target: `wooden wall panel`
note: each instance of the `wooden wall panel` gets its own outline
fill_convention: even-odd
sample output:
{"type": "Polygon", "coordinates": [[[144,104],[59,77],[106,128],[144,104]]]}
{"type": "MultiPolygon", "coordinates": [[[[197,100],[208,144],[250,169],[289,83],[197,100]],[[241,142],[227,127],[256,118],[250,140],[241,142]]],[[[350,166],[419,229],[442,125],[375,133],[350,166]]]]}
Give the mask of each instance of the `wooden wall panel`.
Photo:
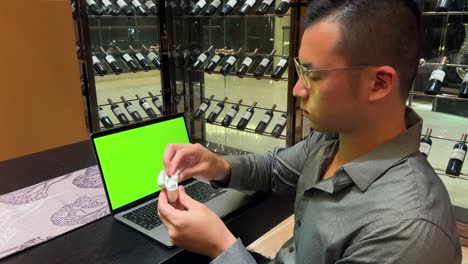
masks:
{"type": "Polygon", "coordinates": [[[73,24],[70,2],[65,0],[24,0],[22,1],[4,1],[0,10],[0,30],[1,34],[0,45],[0,78],[1,82],[0,111],[0,161],[9,159],[85,140],[89,136],[86,127],[83,100],[81,94],[73,24]]]}

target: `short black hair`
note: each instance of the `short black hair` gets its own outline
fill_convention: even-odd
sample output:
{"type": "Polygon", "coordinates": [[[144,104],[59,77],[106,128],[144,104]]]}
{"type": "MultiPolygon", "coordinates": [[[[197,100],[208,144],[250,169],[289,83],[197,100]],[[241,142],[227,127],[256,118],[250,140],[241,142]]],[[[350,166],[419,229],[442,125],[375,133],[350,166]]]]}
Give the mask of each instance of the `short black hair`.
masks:
{"type": "Polygon", "coordinates": [[[401,94],[404,101],[408,96],[417,71],[420,53],[421,37],[421,11],[416,0],[311,0],[304,19],[306,28],[320,21],[327,20],[338,22],[340,29],[340,39],[335,48],[338,53],[342,55],[350,66],[365,65],[385,65],[393,67],[399,74],[401,81],[401,94]]]}

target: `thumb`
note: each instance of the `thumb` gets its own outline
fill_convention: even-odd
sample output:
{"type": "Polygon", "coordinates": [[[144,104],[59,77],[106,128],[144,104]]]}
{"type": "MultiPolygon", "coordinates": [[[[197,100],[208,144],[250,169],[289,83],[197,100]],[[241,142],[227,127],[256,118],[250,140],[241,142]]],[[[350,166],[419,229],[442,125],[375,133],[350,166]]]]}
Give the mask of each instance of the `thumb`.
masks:
{"type": "Polygon", "coordinates": [[[185,190],[184,186],[179,186],[178,192],[179,190],[178,199],[179,203],[185,208],[189,210],[193,207],[197,205],[198,202],[189,196],[185,191],[185,190]]]}

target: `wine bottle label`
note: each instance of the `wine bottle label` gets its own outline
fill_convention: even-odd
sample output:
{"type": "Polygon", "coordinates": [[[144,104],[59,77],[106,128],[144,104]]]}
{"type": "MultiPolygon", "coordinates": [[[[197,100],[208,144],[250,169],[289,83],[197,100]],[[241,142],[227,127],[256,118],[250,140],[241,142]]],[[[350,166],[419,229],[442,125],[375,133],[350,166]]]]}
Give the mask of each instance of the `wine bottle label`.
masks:
{"type": "Polygon", "coordinates": [[[252,113],[250,112],[246,112],[243,117],[244,119],[249,120],[250,120],[251,116],[252,118],[252,113]]]}
{"type": "Polygon", "coordinates": [[[133,105],[128,105],[126,108],[129,113],[137,112],[136,111],[136,110],[133,105]]]}
{"type": "Polygon", "coordinates": [[[284,117],[280,117],[280,119],[278,121],[278,125],[283,126],[286,124],[287,120],[288,119],[284,117]]]}
{"type": "Polygon", "coordinates": [[[221,57],[219,55],[215,55],[211,60],[212,62],[217,63],[219,61],[221,57]]]}
{"type": "Polygon", "coordinates": [[[141,3],[137,0],[133,0],[132,3],[135,7],[137,7],[141,6],[141,3]]]}
{"type": "Polygon", "coordinates": [[[430,78],[430,80],[438,80],[442,82],[443,82],[444,79],[446,74],[443,70],[434,70],[431,75],[430,78]]]}
{"type": "Polygon", "coordinates": [[[222,110],[223,109],[219,106],[216,106],[213,111],[215,113],[218,115],[219,115],[222,110]]]}
{"type": "Polygon", "coordinates": [[[202,62],[204,62],[207,58],[207,57],[203,52],[202,55],[201,53],[197,59],[201,61],[202,62]]]}
{"type": "Polygon", "coordinates": [[[269,115],[265,115],[263,119],[261,120],[264,122],[268,124],[270,122],[271,118],[271,116],[269,115]]]}
{"type": "Polygon", "coordinates": [[[227,63],[231,65],[233,65],[236,61],[237,60],[234,56],[230,56],[226,62],[227,63]]]}
{"type": "Polygon", "coordinates": [[[117,62],[116,61],[112,55],[107,55],[105,58],[106,60],[109,64],[113,62],[117,62]]]}
{"type": "Polygon", "coordinates": [[[419,151],[422,153],[426,154],[426,156],[428,156],[431,148],[431,145],[427,144],[429,143],[421,142],[420,145],[419,151]]]}
{"type": "Polygon", "coordinates": [[[248,0],[244,3],[250,6],[251,7],[253,7],[254,3],[255,5],[256,0],[248,0]]]}
{"type": "Polygon", "coordinates": [[[118,116],[124,113],[122,111],[120,108],[114,108],[113,110],[114,114],[118,116]]]}
{"type": "Polygon", "coordinates": [[[108,116],[104,111],[100,110],[98,112],[99,119],[102,119],[108,117],[108,116]]]}
{"type": "Polygon", "coordinates": [[[160,100],[156,100],[158,101],[155,101],[155,105],[159,108],[161,108],[163,106],[161,101],[160,100]]]}
{"type": "Polygon", "coordinates": [[[263,3],[268,4],[266,5],[271,5],[274,0],[264,0],[263,3]]]}
{"type": "Polygon", "coordinates": [[[206,1],[204,0],[199,0],[196,5],[197,5],[201,8],[202,8],[206,5],[206,1]]]}
{"type": "Polygon", "coordinates": [[[282,0],[282,2],[289,3],[290,3],[290,0],[282,0]]]}
{"type": "Polygon", "coordinates": [[[252,64],[253,60],[250,58],[248,57],[244,59],[243,64],[244,64],[248,67],[252,64]]]}
{"type": "Polygon", "coordinates": [[[263,58],[259,65],[266,67],[268,65],[269,61],[269,59],[268,58],[264,58],[264,60],[263,58]]]}
{"type": "Polygon", "coordinates": [[[145,5],[150,9],[156,6],[155,3],[154,3],[151,1],[147,1],[146,0],[145,5]]]}
{"type": "Polygon", "coordinates": [[[151,108],[151,107],[148,102],[144,102],[142,105],[143,108],[147,110],[151,108]]]}
{"type": "Polygon", "coordinates": [[[456,159],[461,161],[463,162],[465,158],[466,153],[467,152],[461,149],[454,149],[451,154],[450,158],[452,159],[456,159]]]}
{"type": "Polygon", "coordinates": [[[124,54],[123,57],[126,62],[132,61],[133,60],[131,56],[127,54],[124,54]]]}
{"type": "Polygon", "coordinates": [[[229,0],[226,5],[228,5],[232,7],[234,7],[237,3],[239,1],[235,0],[229,0]]]}
{"type": "Polygon", "coordinates": [[[463,79],[463,83],[468,82],[468,72],[467,72],[464,77],[463,79]]]}
{"type": "Polygon", "coordinates": [[[117,3],[119,6],[119,7],[123,8],[123,7],[127,6],[127,3],[123,0],[118,0],[117,3]]]}
{"type": "Polygon", "coordinates": [[[157,59],[157,55],[153,52],[149,52],[148,55],[147,55],[150,60],[152,60],[157,59]]]}
{"type": "Polygon", "coordinates": [[[140,53],[136,53],[136,55],[134,56],[136,56],[138,60],[143,61],[141,60],[145,60],[144,56],[140,53]]]}
{"type": "Polygon", "coordinates": [[[96,56],[92,56],[92,60],[93,64],[97,64],[101,62],[99,60],[96,56]]]}
{"type": "Polygon", "coordinates": [[[220,0],[215,0],[210,4],[216,8],[218,8],[220,6],[221,2],[220,0]]]}
{"type": "Polygon", "coordinates": [[[102,0],[102,4],[103,2],[104,6],[108,7],[113,5],[112,4],[109,0],[102,0]]]}
{"type": "Polygon", "coordinates": [[[93,0],[87,0],[87,4],[90,5],[96,5],[96,2],[93,0]]]}
{"type": "Polygon", "coordinates": [[[283,58],[284,59],[281,59],[277,66],[284,67],[286,65],[287,61],[287,60],[283,58]]]}
{"type": "Polygon", "coordinates": [[[206,103],[202,103],[199,108],[201,110],[204,112],[207,110],[208,106],[206,103]]]}
{"type": "MultiPolygon", "coordinates": [[[[238,111],[236,109],[232,109],[232,108],[228,111],[227,115],[231,117],[232,118],[234,118],[237,114],[238,111]]],[[[251,114],[248,112],[247,112],[247,113],[251,114]]]]}

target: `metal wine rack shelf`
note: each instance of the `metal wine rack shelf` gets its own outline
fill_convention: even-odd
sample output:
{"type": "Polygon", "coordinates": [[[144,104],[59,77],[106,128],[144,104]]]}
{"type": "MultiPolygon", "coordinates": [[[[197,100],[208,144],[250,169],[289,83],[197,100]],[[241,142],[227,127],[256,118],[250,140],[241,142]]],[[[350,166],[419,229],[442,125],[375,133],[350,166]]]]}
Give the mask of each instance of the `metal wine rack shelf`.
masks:
{"type": "Polygon", "coordinates": [[[428,12],[422,12],[422,15],[425,16],[430,16],[447,15],[452,15],[456,16],[463,15],[468,15],[468,11],[456,11],[440,12],[430,11],[428,12]]]}
{"type": "MultiPolygon", "coordinates": [[[[259,134],[261,133],[256,133],[254,129],[245,128],[244,130],[239,130],[235,125],[231,125],[228,127],[222,126],[221,122],[215,121],[214,123],[210,123],[205,120],[207,119],[195,119],[194,116],[190,116],[186,115],[192,120],[201,122],[205,124],[218,126],[220,127],[232,129],[238,131],[245,132],[257,135],[265,136],[267,137],[274,138],[276,138],[272,136],[271,132],[266,132],[259,134]]],[[[281,139],[285,140],[286,138],[285,136],[282,135],[276,139],[281,139]]],[[[270,126],[272,126],[274,125],[270,124],[270,126]]]]}
{"type": "Polygon", "coordinates": [[[468,181],[468,175],[466,175],[462,173],[458,176],[450,175],[445,173],[445,170],[443,170],[439,168],[434,168],[434,169],[439,176],[443,176],[450,177],[450,178],[457,179],[461,180],[468,181]]]}
{"type": "MultiPolygon", "coordinates": [[[[147,99],[151,100],[153,98],[150,96],[140,96],[141,99],[147,99]]],[[[135,101],[139,101],[139,100],[135,98],[133,99],[126,99],[126,101],[131,102],[135,101]]],[[[123,104],[124,102],[122,100],[116,101],[113,100],[114,103],[117,104],[121,104],[119,103],[123,104]]],[[[112,104],[107,103],[105,104],[97,105],[101,107],[104,106],[109,106],[112,104]]],[[[162,98],[162,95],[160,94],[155,94],[153,95],[159,97],[157,98],[162,98]]]]}
{"type": "MultiPolygon", "coordinates": [[[[238,76],[234,73],[229,73],[225,75],[219,72],[215,71],[214,70],[211,74],[213,74],[222,75],[228,77],[228,76],[232,77],[245,78],[251,78],[259,80],[264,80],[283,81],[288,81],[288,79],[286,78],[281,78],[276,80],[270,77],[265,75],[261,77],[256,77],[252,75],[254,74],[246,74],[241,77],[238,76]]],[[[200,72],[208,74],[210,74],[210,73],[205,72],[204,70],[198,69],[196,70],[189,67],[188,66],[187,71],[196,72],[200,72]]]]}
{"type": "MultiPolygon", "coordinates": [[[[135,73],[142,72],[159,71],[161,70],[153,67],[151,69],[147,70],[145,70],[141,68],[140,69],[136,71],[128,70],[124,70],[120,73],[116,73],[111,70],[109,72],[108,70],[106,74],[98,74],[96,71],[95,76],[98,77],[102,77],[110,75],[122,75],[135,73]]],[[[119,62],[119,66],[121,66],[120,64],[119,62]]]]}
{"type": "Polygon", "coordinates": [[[461,98],[456,95],[443,94],[437,95],[428,95],[421,92],[412,91],[411,90],[410,95],[415,96],[419,96],[424,97],[437,99],[439,98],[444,99],[448,99],[458,101],[468,101],[468,98],[461,98]]]}
{"type": "Polygon", "coordinates": [[[203,18],[208,19],[212,18],[216,19],[223,18],[252,18],[271,17],[276,17],[280,18],[284,17],[288,17],[291,15],[289,14],[280,15],[274,14],[268,14],[260,15],[253,14],[249,15],[225,15],[227,16],[215,15],[208,16],[202,15],[196,15],[192,16],[188,15],[183,15],[179,17],[188,18],[203,18]]]}
{"type": "MultiPolygon", "coordinates": [[[[255,106],[255,109],[258,109],[268,111],[272,109],[270,108],[259,107],[257,103],[257,106],[255,106]]],[[[222,100],[214,99],[214,98],[210,100],[214,102],[223,102],[222,100]]],[[[234,103],[226,101],[225,104],[233,105],[237,105],[237,103],[234,103]]],[[[252,106],[250,105],[241,103],[239,106],[250,107],[252,106]]],[[[285,111],[277,110],[276,109],[272,111],[275,112],[282,113],[286,113],[285,111]]],[[[205,98],[203,99],[207,99],[209,98],[205,98]]],[[[241,99],[243,98],[238,98],[241,99]]]]}

